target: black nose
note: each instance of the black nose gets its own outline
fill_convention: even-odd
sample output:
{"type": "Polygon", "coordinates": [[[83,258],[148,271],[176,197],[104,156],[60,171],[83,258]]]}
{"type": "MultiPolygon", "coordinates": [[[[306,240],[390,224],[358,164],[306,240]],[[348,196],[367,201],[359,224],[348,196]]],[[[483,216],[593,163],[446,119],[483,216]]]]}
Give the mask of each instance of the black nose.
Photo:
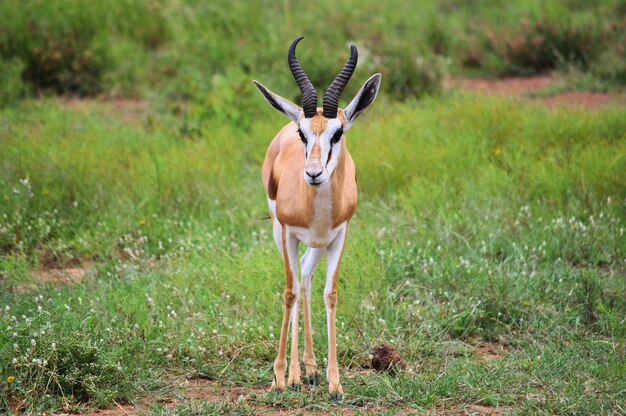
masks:
{"type": "Polygon", "coordinates": [[[309,172],[307,169],[306,173],[310,178],[314,179],[321,175],[323,171],[324,170],[320,170],[320,171],[316,173],[314,172],[309,172]]]}

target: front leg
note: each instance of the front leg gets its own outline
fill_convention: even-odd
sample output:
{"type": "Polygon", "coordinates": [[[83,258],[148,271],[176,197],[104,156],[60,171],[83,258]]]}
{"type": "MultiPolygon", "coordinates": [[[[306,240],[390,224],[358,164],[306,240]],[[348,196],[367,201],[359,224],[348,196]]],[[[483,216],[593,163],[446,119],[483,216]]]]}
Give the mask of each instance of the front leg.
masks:
{"type": "MultiPolygon", "coordinates": [[[[298,382],[293,384],[299,384],[299,368],[297,348],[297,334],[298,326],[297,322],[298,308],[298,301],[300,294],[300,286],[297,277],[298,264],[297,259],[299,242],[294,236],[287,233],[286,226],[282,226],[282,250],[285,269],[285,286],[284,295],[283,316],[277,356],[274,365],[274,379],[271,389],[281,391],[285,389],[286,351],[290,318],[294,319],[295,323],[295,337],[292,338],[292,351],[295,347],[295,352],[298,382]]],[[[290,370],[295,371],[293,361],[290,370]]],[[[294,377],[290,376],[290,383],[294,377]]],[[[292,359],[294,355],[292,352],[292,359]]]]}
{"type": "Polygon", "coordinates": [[[326,283],[324,291],[324,297],[327,315],[328,341],[328,363],[327,372],[328,386],[331,399],[340,401],[343,397],[343,391],[339,379],[339,374],[336,349],[336,326],[335,322],[336,314],[337,292],[337,280],[340,263],[347,235],[347,222],[327,248],[327,264],[326,283]]]}
{"type": "Polygon", "coordinates": [[[319,385],[319,379],[317,367],[314,353],[313,344],[311,317],[311,286],[314,272],[320,260],[325,252],[323,248],[308,248],[301,260],[302,289],[303,301],[304,338],[305,342],[304,347],[304,362],[306,370],[306,375],[308,380],[308,384],[313,385],[319,385]]]}

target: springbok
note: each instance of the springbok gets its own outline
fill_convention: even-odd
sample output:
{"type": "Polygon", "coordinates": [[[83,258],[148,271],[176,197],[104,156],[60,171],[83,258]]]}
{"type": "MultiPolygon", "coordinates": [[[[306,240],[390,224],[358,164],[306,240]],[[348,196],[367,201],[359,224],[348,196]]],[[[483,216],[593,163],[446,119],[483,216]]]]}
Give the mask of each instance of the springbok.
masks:
{"type": "Polygon", "coordinates": [[[357,180],[354,162],[347,149],[345,134],[352,126],[357,117],[373,102],[379,90],[381,75],[377,73],[368,79],[345,110],[338,109],[339,98],[357,65],[357,48],[353,45],[346,65],[324,93],[322,108],[317,108],[317,92],[296,59],[295,50],[302,36],[291,43],[288,54],[288,62],[292,73],[303,95],[303,108],[272,92],[257,81],[252,81],[272,107],[289,117],[292,121],[281,130],[270,144],[262,167],[262,178],[267,196],[275,241],[284,261],[286,281],[282,324],[277,355],[274,364],[274,380],[270,389],[280,391],[285,389],[287,335],[291,324],[291,351],[288,383],[291,389],[299,391],[301,374],[298,353],[298,312],[301,285],[298,281],[298,249],[300,241],[308,247],[300,261],[302,280],[304,331],[304,361],[308,383],[312,385],[320,384],[313,347],[311,319],[311,283],[315,268],[323,255],[327,253],[327,268],[324,295],[327,318],[328,340],[328,356],[327,379],[331,400],[342,400],[343,392],[340,382],[336,351],[336,332],[335,319],[337,299],[337,275],[347,235],[348,224],[357,207],[357,180]]]}

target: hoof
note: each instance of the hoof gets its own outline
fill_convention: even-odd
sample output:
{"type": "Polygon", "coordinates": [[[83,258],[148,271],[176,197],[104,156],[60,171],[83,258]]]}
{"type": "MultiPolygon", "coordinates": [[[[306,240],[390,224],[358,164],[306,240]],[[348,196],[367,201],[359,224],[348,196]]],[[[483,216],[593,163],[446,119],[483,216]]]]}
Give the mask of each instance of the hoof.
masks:
{"type": "Polygon", "coordinates": [[[299,384],[294,384],[296,383],[292,384],[291,384],[289,388],[291,391],[298,392],[301,390],[301,385],[299,384]]]}
{"type": "Polygon", "coordinates": [[[330,393],[329,397],[331,401],[336,402],[341,402],[343,399],[343,395],[340,393],[330,393]]]}
{"type": "Polygon", "coordinates": [[[286,390],[277,388],[272,388],[269,393],[270,394],[274,394],[279,395],[283,393],[286,390]]]}
{"type": "Polygon", "coordinates": [[[316,386],[320,385],[320,378],[318,374],[316,374],[312,376],[307,376],[307,380],[308,384],[312,386],[316,386]]]}

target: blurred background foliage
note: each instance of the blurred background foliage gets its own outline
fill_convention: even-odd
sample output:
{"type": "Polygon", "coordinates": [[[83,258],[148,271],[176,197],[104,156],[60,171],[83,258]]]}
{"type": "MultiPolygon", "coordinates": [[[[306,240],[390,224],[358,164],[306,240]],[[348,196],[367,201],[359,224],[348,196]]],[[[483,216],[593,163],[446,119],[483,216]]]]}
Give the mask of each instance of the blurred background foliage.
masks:
{"type": "Polygon", "coordinates": [[[292,99],[298,98],[286,64],[286,50],[291,40],[301,33],[306,37],[300,48],[299,58],[318,90],[325,88],[335,75],[329,68],[339,69],[347,57],[349,42],[357,43],[360,51],[360,66],[349,96],[371,72],[381,72],[386,80],[383,84],[384,93],[394,98],[405,99],[439,92],[446,74],[476,74],[493,77],[509,74],[522,75],[572,67],[592,77],[596,88],[605,89],[626,84],[626,0],[608,0],[597,2],[562,0],[547,2],[532,0],[510,2],[499,0],[473,1],[450,0],[388,3],[372,0],[336,2],[268,1],[121,0],[113,2],[24,0],[20,2],[1,0],[0,5],[0,71],[3,85],[0,103],[6,103],[32,93],[57,93],[87,96],[102,94],[109,96],[142,97],[155,94],[171,101],[199,97],[228,104],[241,98],[240,92],[249,88],[249,80],[254,77],[292,99]]]}

